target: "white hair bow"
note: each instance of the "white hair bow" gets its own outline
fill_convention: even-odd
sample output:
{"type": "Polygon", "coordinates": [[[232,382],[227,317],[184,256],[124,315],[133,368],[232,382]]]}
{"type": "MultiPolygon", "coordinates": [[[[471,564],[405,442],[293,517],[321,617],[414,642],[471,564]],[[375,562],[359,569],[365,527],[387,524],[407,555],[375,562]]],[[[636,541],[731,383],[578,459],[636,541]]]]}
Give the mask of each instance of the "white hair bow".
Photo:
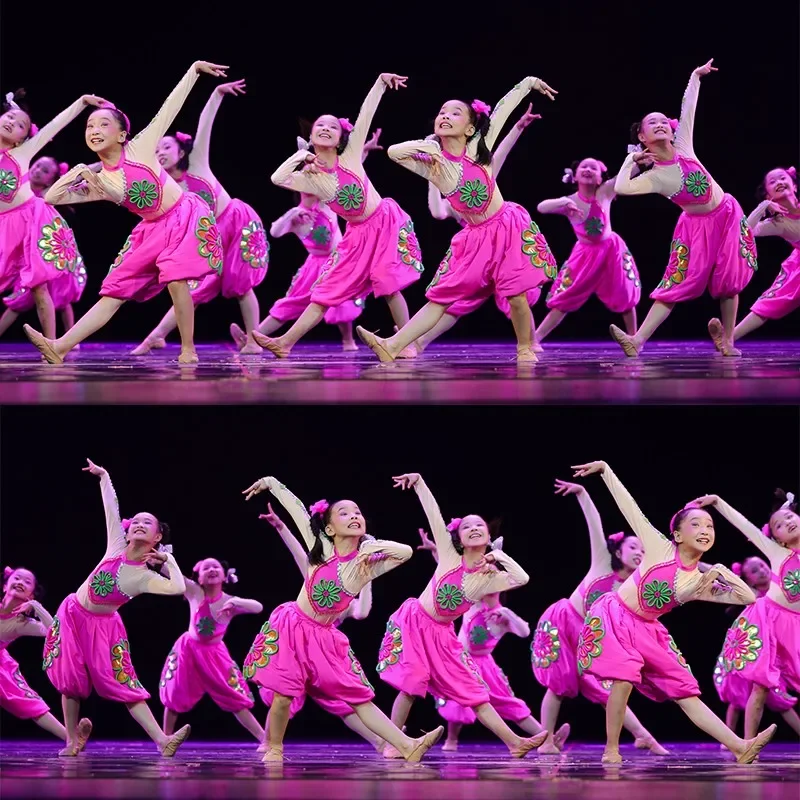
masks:
{"type": "Polygon", "coordinates": [[[786,501],[782,504],[781,509],[785,509],[789,507],[794,503],[795,499],[795,494],[788,492],[786,495],[786,501]]]}
{"type": "Polygon", "coordinates": [[[503,537],[501,536],[494,540],[491,544],[490,549],[493,551],[498,550],[502,551],[503,545],[503,537]]]}
{"type": "Polygon", "coordinates": [[[230,583],[234,584],[238,582],[238,576],[235,568],[229,568],[226,575],[226,580],[230,583]]]}
{"type": "Polygon", "coordinates": [[[627,148],[627,153],[630,154],[641,152],[642,152],[642,148],[641,145],[639,145],[629,144],[627,148]]]}
{"type": "Polygon", "coordinates": [[[173,553],[173,546],[168,544],[166,545],[159,544],[157,549],[159,553],[160,552],[168,555],[173,553]]]}
{"type": "Polygon", "coordinates": [[[16,102],[14,98],[14,92],[8,92],[5,97],[6,102],[10,108],[17,109],[17,111],[20,107],[16,102]]]}
{"type": "Polygon", "coordinates": [[[570,183],[574,183],[574,171],[570,168],[566,168],[562,177],[562,182],[566,184],[570,183]]]}
{"type": "Polygon", "coordinates": [[[310,150],[310,143],[302,137],[298,136],[297,139],[297,144],[298,150],[310,150]]]}

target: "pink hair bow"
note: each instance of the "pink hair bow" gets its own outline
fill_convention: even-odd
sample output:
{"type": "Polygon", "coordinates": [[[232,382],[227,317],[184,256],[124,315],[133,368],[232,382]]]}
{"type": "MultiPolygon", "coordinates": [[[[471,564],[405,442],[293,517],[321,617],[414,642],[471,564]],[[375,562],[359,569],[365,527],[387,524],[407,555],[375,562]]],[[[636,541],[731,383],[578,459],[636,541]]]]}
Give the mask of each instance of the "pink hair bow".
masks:
{"type": "Polygon", "coordinates": [[[472,109],[478,114],[484,114],[488,116],[491,114],[491,106],[475,98],[471,105],[472,109]]]}
{"type": "Polygon", "coordinates": [[[201,559],[201,560],[197,562],[193,568],[193,572],[198,574],[203,563],[204,559],[201,559]]]}
{"type": "Polygon", "coordinates": [[[3,571],[3,576],[5,580],[8,580],[10,577],[15,571],[14,569],[9,566],[6,566],[3,571]]]}
{"type": "Polygon", "coordinates": [[[461,523],[463,518],[452,518],[450,522],[449,522],[447,526],[447,530],[451,532],[456,531],[459,529],[461,523]]]}
{"type": "Polygon", "coordinates": [[[31,122],[30,129],[30,136],[35,136],[38,134],[39,130],[38,126],[31,122]]]}
{"type": "Polygon", "coordinates": [[[347,132],[351,132],[354,127],[350,120],[346,118],[339,118],[338,120],[340,125],[343,130],[347,132]]]}
{"type": "Polygon", "coordinates": [[[601,161],[597,160],[597,163],[602,172],[607,172],[608,170],[607,166],[601,161]]]}
{"type": "Polygon", "coordinates": [[[742,572],[742,564],[738,562],[734,562],[731,567],[731,571],[737,576],[741,576],[742,572]]]}
{"type": "Polygon", "coordinates": [[[129,519],[121,519],[121,524],[123,531],[127,532],[129,529],[131,525],[131,520],[129,519]]]}
{"type": "Polygon", "coordinates": [[[625,537],[625,532],[618,532],[613,534],[608,537],[609,540],[615,543],[622,541],[625,537]]]}
{"type": "Polygon", "coordinates": [[[66,174],[69,170],[69,165],[65,162],[61,162],[58,164],[59,174],[62,176],[66,174]]]}
{"type": "Polygon", "coordinates": [[[180,132],[175,132],[175,139],[180,142],[185,144],[192,141],[193,137],[188,134],[180,132]]]}
{"type": "Polygon", "coordinates": [[[771,530],[769,524],[769,522],[762,527],[761,531],[762,535],[766,537],[767,538],[771,538],[771,530]]]}
{"type": "Polygon", "coordinates": [[[785,170],[788,175],[794,180],[796,180],[796,169],[793,165],[785,170]]]}
{"type": "Polygon", "coordinates": [[[311,515],[318,514],[322,515],[326,512],[329,507],[329,503],[324,499],[322,499],[313,504],[309,509],[311,515]]]}
{"type": "Polygon", "coordinates": [[[672,132],[676,131],[679,125],[679,120],[674,118],[669,120],[670,127],[674,131],[672,132]]]}

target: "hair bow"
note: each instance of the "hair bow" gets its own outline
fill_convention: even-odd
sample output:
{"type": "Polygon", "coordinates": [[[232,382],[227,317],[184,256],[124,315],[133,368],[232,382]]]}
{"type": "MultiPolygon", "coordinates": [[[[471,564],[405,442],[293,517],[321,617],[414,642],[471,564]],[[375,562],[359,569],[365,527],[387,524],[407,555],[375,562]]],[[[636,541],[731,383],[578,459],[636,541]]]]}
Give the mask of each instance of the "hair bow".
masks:
{"type": "Polygon", "coordinates": [[[5,100],[7,104],[10,108],[18,110],[20,109],[19,105],[15,102],[15,92],[10,92],[5,95],[5,100]]]}
{"type": "Polygon", "coordinates": [[[794,180],[796,180],[796,168],[793,166],[791,166],[785,170],[788,175],[794,180]]]}
{"type": "Polygon", "coordinates": [[[608,170],[607,166],[602,161],[596,160],[601,172],[607,172],[608,170]]]}
{"type": "Polygon", "coordinates": [[[66,174],[69,170],[69,166],[67,162],[61,162],[58,164],[59,174],[62,176],[66,174]]]}
{"type": "Polygon", "coordinates": [[[117,111],[121,114],[125,121],[127,132],[130,132],[131,128],[129,119],[127,115],[120,109],[113,104],[109,102],[102,107],[117,111]]]}
{"type": "Polygon", "coordinates": [[[490,549],[493,551],[502,551],[504,539],[504,537],[500,536],[495,539],[495,540],[491,542],[490,549]]]}
{"type": "Polygon", "coordinates": [[[566,184],[573,183],[575,182],[574,171],[570,168],[565,168],[562,178],[562,182],[566,184]]]}
{"type": "Polygon", "coordinates": [[[741,576],[742,572],[742,564],[738,562],[734,562],[731,567],[731,571],[737,576],[741,576]]]}
{"type": "Polygon", "coordinates": [[[625,532],[618,532],[613,534],[608,537],[609,540],[615,543],[621,542],[625,537],[625,532]]]}
{"type": "Polygon", "coordinates": [[[191,142],[194,138],[190,135],[185,133],[179,132],[175,132],[175,139],[180,142],[185,144],[191,142]]]}
{"type": "Polygon", "coordinates": [[[131,520],[129,519],[122,519],[121,521],[121,525],[124,532],[128,531],[131,525],[131,520]]]}
{"type": "Polygon", "coordinates": [[[193,568],[193,572],[195,573],[199,573],[199,572],[204,560],[201,560],[197,562],[193,568]]]}
{"type": "Polygon", "coordinates": [[[157,546],[157,551],[168,555],[173,553],[173,549],[172,545],[168,544],[164,545],[159,543],[158,548],[157,546]]]}
{"type": "Polygon", "coordinates": [[[5,580],[9,579],[11,575],[15,572],[15,570],[9,566],[6,566],[3,571],[3,576],[5,580]]]}
{"type": "Polygon", "coordinates": [[[478,114],[484,114],[488,116],[491,114],[491,106],[475,98],[471,105],[472,109],[478,114]]]}
{"type": "Polygon", "coordinates": [[[309,509],[311,515],[317,514],[322,515],[329,509],[329,504],[326,499],[322,499],[313,504],[309,509]]]}
{"type": "Polygon", "coordinates": [[[297,139],[297,144],[298,150],[310,150],[310,143],[302,137],[298,136],[297,139]]]}
{"type": "Polygon", "coordinates": [[[642,152],[642,146],[639,144],[629,144],[627,147],[627,152],[629,155],[632,154],[642,152]]]}
{"type": "Polygon", "coordinates": [[[795,499],[795,495],[791,492],[787,492],[786,497],[786,501],[781,505],[780,510],[788,508],[794,503],[795,499]]]}
{"type": "Polygon", "coordinates": [[[350,132],[352,131],[354,127],[350,120],[346,118],[338,118],[339,123],[343,131],[350,132]]]}
{"type": "Polygon", "coordinates": [[[674,118],[669,120],[669,123],[671,128],[673,132],[676,131],[679,125],[679,120],[674,118]]]}
{"type": "Polygon", "coordinates": [[[447,530],[451,532],[458,530],[461,524],[463,518],[452,518],[447,526],[447,530]]]}
{"type": "Polygon", "coordinates": [[[229,568],[226,574],[226,582],[233,584],[238,583],[238,577],[236,573],[236,568],[229,568]]]}

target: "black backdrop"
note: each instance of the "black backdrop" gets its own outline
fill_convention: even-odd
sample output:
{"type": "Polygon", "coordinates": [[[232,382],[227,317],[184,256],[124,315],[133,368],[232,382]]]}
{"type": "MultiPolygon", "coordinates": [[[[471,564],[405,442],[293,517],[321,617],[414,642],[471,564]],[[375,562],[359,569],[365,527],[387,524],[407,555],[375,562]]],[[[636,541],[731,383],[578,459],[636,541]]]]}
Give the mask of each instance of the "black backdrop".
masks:
{"type": "MultiPolygon", "coordinates": [[[[687,501],[707,491],[721,494],[759,525],[766,519],[773,488],[795,489],[800,482],[798,412],[792,409],[669,408],[576,410],[503,408],[500,417],[495,409],[447,408],[376,409],[242,408],[237,409],[101,408],[35,409],[2,409],[1,564],[23,565],[35,570],[46,590],[45,605],[54,614],[63,597],[76,590],[101,557],[105,546],[105,526],[97,479],[80,471],[87,456],[109,469],[125,517],[146,509],[171,523],[176,560],[187,571],[200,557],[223,557],[239,570],[238,594],[262,601],[265,615],[236,618],[225,641],[240,663],[271,608],[296,597],[302,582],[291,557],[273,529],[257,518],[267,504],[264,498],[245,503],[240,492],[259,476],[274,474],[307,503],[349,497],[360,503],[373,535],[418,545],[417,529],[427,524],[415,495],[392,490],[391,475],[406,471],[422,472],[447,518],[473,512],[502,518],[506,549],[530,572],[530,584],[508,594],[507,603],[534,627],[547,605],[570,593],[588,568],[589,550],[584,521],[576,499],[553,496],[553,478],[570,478],[569,465],[599,458],[609,462],[656,526],[666,526],[671,515],[687,501]]],[[[172,644],[188,625],[188,605],[180,598],[141,596],[122,609],[138,674],[152,694],[155,714],[163,713],[157,695],[160,670],[172,644]]],[[[386,620],[405,598],[421,593],[435,568],[429,553],[419,552],[408,563],[374,583],[374,610],[365,622],[348,621],[343,628],[377,690],[377,701],[388,713],[395,694],[373,671],[386,620]]],[[[721,713],[711,674],[730,618],[723,606],[697,602],[669,614],[665,621],[700,681],[706,702],[721,713]]],[[[508,635],[495,653],[516,691],[538,713],[543,692],[530,673],[529,642],[508,635]]],[[[656,735],[665,739],[697,738],[699,734],[674,704],[655,705],[635,695],[631,705],[656,735]]],[[[122,706],[93,698],[85,704],[102,738],[143,736],[122,706]]],[[[42,640],[16,641],[11,650],[30,682],[60,714],[58,697],[41,669],[42,640]]],[[[206,699],[189,717],[198,738],[245,738],[236,721],[206,699]]],[[[309,702],[290,730],[291,737],[332,738],[350,735],[339,722],[309,702]]],[[[563,709],[578,739],[601,739],[604,729],[602,710],[578,698],[563,709]]],[[[732,563],[757,552],[738,531],[719,519],[712,562],[732,563]]],[[[601,512],[608,534],[626,525],[599,476],[585,481],[601,512]]],[[[437,717],[430,700],[418,703],[409,722],[411,731],[433,724],[437,717]]],[[[34,725],[2,715],[3,736],[38,736],[34,725]]],[[[477,725],[466,737],[485,736],[477,725]]]]}
{"type": "MultiPolygon", "coordinates": [[[[42,19],[29,3],[4,3],[0,44],[0,82],[3,93],[25,85],[35,120],[44,122],[82,93],[94,92],[110,98],[128,113],[135,131],[146,125],[172,87],[196,58],[231,64],[229,79],[247,78],[248,96],[225,99],[213,135],[212,168],[231,193],[253,204],[268,225],[293,203],[290,193],[270,185],[269,174],[294,150],[298,118],[330,113],[355,118],[362,99],[380,71],[395,71],[409,76],[409,89],[386,95],[373,123],[383,129],[383,146],[428,134],[441,102],[456,95],[493,104],[526,74],[541,76],[561,92],[555,103],[533,94],[535,110],[543,114],[519,142],[500,178],[504,195],[533,211],[540,200],[562,194],[561,171],[576,158],[595,155],[616,171],[625,156],[630,122],[657,108],[675,117],[691,70],[713,56],[720,72],[703,80],[696,125],[696,152],[724,188],[738,198],[748,214],[755,204],[755,190],[766,170],[798,160],[798,3],[775,0],[766,7],[739,14],[728,2],[693,3],[690,11],[671,4],[651,6],[640,2],[447,4],[409,2],[398,4],[319,3],[315,0],[298,4],[115,4],[98,15],[92,5],[72,4],[68,13],[42,19]]],[[[379,193],[396,198],[414,217],[428,270],[407,295],[412,313],[422,304],[424,289],[456,228],[453,222],[434,222],[427,213],[425,183],[379,154],[371,154],[367,169],[379,193]]],[[[646,293],[661,279],[678,210],[664,198],[624,198],[615,205],[613,224],[627,241],[639,265],[646,293]]],[[[91,277],[80,310],[93,303],[100,283],[135,221],[127,211],[95,202],[72,216],[91,277]]],[[[258,291],[263,310],[284,293],[304,254],[298,241],[274,240],[269,275],[258,291]]],[[[97,340],[140,340],[160,318],[169,305],[166,292],[150,304],[122,310],[97,340]]],[[[678,309],[662,329],[661,336],[699,338],[717,305],[707,298],[678,309]]],[[[761,269],[743,295],[743,311],[771,282],[789,248],[779,240],[759,241],[761,269]]],[[[557,338],[605,337],[610,315],[595,300],[558,330],[557,338]]],[[[198,314],[197,340],[227,339],[227,324],[240,316],[235,303],[218,301],[198,314]]],[[[460,324],[452,336],[506,338],[512,334],[506,320],[488,305],[460,324]]],[[[90,158],[79,119],[43,151],[72,164],[90,158]]],[[[537,216],[560,264],[574,243],[570,226],[564,218],[537,216]]],[[[201,78],[176,122],[176,129],[194,132],[199,113],[216,81],[201,78]]],[[[389,330],[389,315],[382,302],[370,302],[364,324],[389,330]]],[[[792,336],[794,323],[789,319],[768,325],[768,337],[792,336]]],[[[322,325],[312,336],[335,339],[337,332],[322,325]]],[[[545,314],[543,302],[536,309],[537,320],[545,314]]],[[[20,325],[8,337],[21,338],[20,325]]]]}

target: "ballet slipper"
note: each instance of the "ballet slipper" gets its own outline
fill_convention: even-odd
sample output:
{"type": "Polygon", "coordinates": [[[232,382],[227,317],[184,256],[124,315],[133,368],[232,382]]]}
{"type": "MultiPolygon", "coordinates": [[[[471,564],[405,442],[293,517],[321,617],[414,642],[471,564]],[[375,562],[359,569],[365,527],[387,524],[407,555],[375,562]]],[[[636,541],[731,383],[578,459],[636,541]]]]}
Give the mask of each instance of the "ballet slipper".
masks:
{"type": "Polygon", "coordinates": [[[518,363],[538,363],[538,358],[530,346],[518,346],[516,359],[518,363]]]}
{"type": "Polygon", "coordinates": [[[722,353],[723,357],[731,358],[740,357],[742,356],[742,351],[732,345],[727,343],[723,345],[722,353]]]}
{"type": "Polygon", "coordinates": [[[172,758],[178,749],[188,737],[191,731],[191,726],[187,724],[182,727],[174,734],[168,738],[166,742],[161,748],[161,755],[165,758],[172,758]]]}
{"type": "Polygon", "coordinates": [[[279,344],[280,340],[265,336],[257,331],[253,331],[253,337],[258,345],[272,353],[275,357],[280,359],[287,358],[291,349],[279,344]]]}
{"type": "Polygon", "coordinates": [[[63,364],[64,357],[56,352],[53,341],[46,338],[40,333],[27,324],[24,324],[23,329],[27,337],[30,341],[40,352],[44,359],[51,364],[63,364]]]}
{"type": "Polygon", "coordinates": [[[281,762],[284,760],[283,751],[283,745],[269,745],[262,759],[262,763],[270,763],[281,762]]]}
{"type": "Polygon", "coordinates": [[[58,752],[58,757],[78,757],[79,751],[77,745],[67,744],[68,745],[58,752]]]}
{"type": "Polygon", "coordinates": [[[442,750],[445,752],[456,752],[458,748],[458,741],[452,741],[448,739],[443,745],[442,750]]]}
{"type": "MultiPolygon", "coordinates": [[[[570,734],[571,730],[569,723],[565,723],[556,731],[553,738],[553,742],[558,750],[562,750],[570,734]]],[[[542,752],[541,747],[538,752],[542,752]]]]}
{"type": "Polygon", "coordinates": [[[653,736],[635,738],[634,745],[636,749],[648,750],[655,755],[663,756],[670,755],[669,751],[658,743],[653,736]]]}
{"type": "Polygon", "coordinates": [[[191,365],[199,363],[199,358],[195,350],[182,350],[178,358],[178,363],[185,365],[191,365]]]}
{"type": "Polygon", "coordinates": [[[130,352],[130,355],[137,356],[149,354],[154,349],[162,349],[166,347],[166,342],[164,338],[160,337],[152,337],[148,336],[144,341],[130,352]]]}
{"type": "Polygon", "coordinates": [[[554,740],[551,744],[546,742],[539,747],[537,751],[538,755],[558,755],[561,751],[559,747],[555,743],[555,736],[554,740]]]}
{"type": "Polygon", "coordinates": [[[78,754],[83,751],[91,734],[93,727],[92,722],[87,718],[83,718],[79,721],[78,728],[78,736],[76,748],[78,754]]]}
{"type": "Polygon", "coordinates": [[[535,353],[541,353],[545,351],[542,345],[538,340],[534,339],[530,349],[535,353]]]}
{"type": "Polygon", "coordinates": [[[622,764],[622,757],[618,750],[614,751],[604,751],[601,759],[601,763],[606,764],[622,764]]]}
{"type": "Polygon", "coordinates": [[[440,726],[433,731],[426,734],[422,737],[415,740],[415,747],[406,758],[407,763],[419,763],[430,748],[436,744],[444,733],[444,726],[440,726]]]}
{"type": "Polygon", "coordinates": [[[721,320],[717,318],[712,318],[707,325],[708,332],[717,351],[721,353],[724,347],[724,329],[721,320]]]}
{"type": "Polygon", "coordinates": [[[418,353],[417,349],[413,343],[412,343],[398,353],[397,359],[414,359],[418,357],[418,353]]]}
{"type": "Polygon", "coordinates": [[[229,326],[229,332],[237,347],[240,350],[246,345],[247,341],[246,333],[236,324],[234,323],[229,326]]]}
{"type": "Polygon", "coordinates": [[[348,342],[342,342],[342,350],[345,352],[356,352],[360,349],[355,341],[348,342]]]}
{"type": "Polygon", "coordinates": [[[772,724],[753,739],[746,741],[747,747],[744,752],[737,756],[737,762],[741,764],[749,764],[756,760],[761,751],[767,743],[771,740],[775,733],[777,728],[777,724],[772,724]]]}
{"type": "Polygon", "coordinates": [[[269,744],[266,742],[261,742],[257,748],[257,754],[263,755],[264,754],[269,750],[269,744]]]}
{"type": "Polygon", "coordinates": [[[615,325],[612,324],[609,329],[612,338],[621,346],[626,356],[630,358],[635,358],[639,356],[639,348],[637,348],[633,341],[633,337],[628,335],[615,325]]]}
{"type": "Polygon", "coordinates": [[[403,758],[402,753],[394,747],[387,743],[383,750],[383,757],[387,759],[399,759],[403,758]]]}
{"type": "Polygon", "coordinates": [[[525,757],[530,751],[539,747],[545,742],[549,735],[548,731],[544,730],[531,737],[521,738],[518,744],[509,748],[512,757],[520,759],[525,757]]]}
{"type": "Polygon", "coordinates": [[[263,348],[255,342],[248,342],[240,349],[240,353],[246,355],[259,355],[263,353],[263,348]]]}
{"type": "Polygon", "coordinates": [[[360,326],[357,326],[356,331],[359,337],[376,355],[381,363],[389,363],[394,361],[395,357],[391,355],[386,347],[386,340],[377,337],[374,333],[367,331],[360,326]]]}

